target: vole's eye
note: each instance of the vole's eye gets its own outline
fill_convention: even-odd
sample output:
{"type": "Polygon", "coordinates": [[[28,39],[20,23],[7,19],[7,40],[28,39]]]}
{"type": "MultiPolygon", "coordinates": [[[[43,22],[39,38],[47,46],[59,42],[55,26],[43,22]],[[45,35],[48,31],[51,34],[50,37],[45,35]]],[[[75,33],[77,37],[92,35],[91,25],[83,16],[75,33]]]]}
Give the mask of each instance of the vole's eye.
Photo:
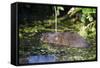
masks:
{"type": "Polygon", "coordinates": [[[48,35],[45,36],[48,37],[48,35]]]}

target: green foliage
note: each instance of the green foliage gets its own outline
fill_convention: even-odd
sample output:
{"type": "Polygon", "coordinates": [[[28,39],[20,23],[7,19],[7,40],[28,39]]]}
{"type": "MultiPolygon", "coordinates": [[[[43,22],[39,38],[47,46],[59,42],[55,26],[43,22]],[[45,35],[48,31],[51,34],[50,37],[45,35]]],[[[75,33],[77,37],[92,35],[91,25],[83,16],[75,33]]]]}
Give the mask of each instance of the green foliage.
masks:
{"type": "Polygon", "coordinates": [[[95,14],[96,14],[96,9],[94,8],[82,8],[82,14],[81,21],[83,22],[87,22],[85,21],[86,19],[90,21],[90,22],[94,20],[92,19],[94,19],[92,15],[95,14]]]}
{"type": "Polygon", "coordinates": [[[82,8],[82,12],[83,14],[87,14],[96,13],[96,9],[94,8],[82,8]]]}

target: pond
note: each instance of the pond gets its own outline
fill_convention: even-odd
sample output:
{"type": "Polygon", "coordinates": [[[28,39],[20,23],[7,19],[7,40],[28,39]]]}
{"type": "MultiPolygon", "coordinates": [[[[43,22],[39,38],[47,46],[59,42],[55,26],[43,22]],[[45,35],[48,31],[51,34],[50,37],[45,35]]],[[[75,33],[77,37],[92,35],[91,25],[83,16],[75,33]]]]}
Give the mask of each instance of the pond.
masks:
{"type": "Polygon", "coordinates": [[[28,57],[27,58],[28,62],[26,63],[42,63],[51,62],[55,62],[57,57],[54,55],[33,55],[28,57]]]}

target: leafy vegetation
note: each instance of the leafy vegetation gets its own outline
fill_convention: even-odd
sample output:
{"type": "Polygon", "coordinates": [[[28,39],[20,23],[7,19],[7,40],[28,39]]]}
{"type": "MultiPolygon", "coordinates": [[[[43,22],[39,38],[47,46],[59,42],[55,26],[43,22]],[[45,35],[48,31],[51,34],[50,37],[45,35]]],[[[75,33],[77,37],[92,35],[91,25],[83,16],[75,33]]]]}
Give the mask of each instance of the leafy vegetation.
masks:
{"type": "Polygon", "coordinates": [[[28,7],[21,7],[19,13],[19,46],[19,56],[21,57],[25,57],[31,55],[41,55],[54,54],[58,57],[57,60],[58,61],[69,61],[86,60],[95,60],[96,58],[96,8],[85,8],[75,7],[59,6],[55,6],[49,7],[51,6],[44,7],[46,6],[39,7],[41,6],[36,7],[30,6],[28,7]],[[41,42],[40,39],[42,35],[43,32],[76,32],[78,33],[87,40],[91,47],[87,48],[79,48],[59,47],[52,47],[51,44],[41,42]],[[26,12],[28,15],[25,16],[26,12]],[[74,10],[70,10],[73,8],[74,8],[74,10]],[[44,9],[46,10],[43,10],[44,9]],[[20,17],[21,16],[23,17],[20,17]]]}

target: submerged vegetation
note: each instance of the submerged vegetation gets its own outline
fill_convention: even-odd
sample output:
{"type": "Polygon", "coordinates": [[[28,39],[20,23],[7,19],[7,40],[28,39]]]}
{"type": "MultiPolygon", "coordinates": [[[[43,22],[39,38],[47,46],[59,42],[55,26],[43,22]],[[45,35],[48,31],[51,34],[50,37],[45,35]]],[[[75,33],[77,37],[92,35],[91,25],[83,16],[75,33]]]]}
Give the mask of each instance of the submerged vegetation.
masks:
{"type": "Polygon", "coordinates": [[[32,55],[46,55],[53,54],[59,58],[56,58],[56,61],[70,61],[87,60],[95,60],[96,58],[96,8],[92,8],[77,7],[59,6],[45,6],[37,5],[33,6],[27,5],[24,7],[23,5],[19,5],[19,44],[19,57],[26,57],[32,55]],[[42,42],[40,39],[43,33],[45,33],[46,32],[77,32],[79,34],[89,43],[90,47],[88,48],[80,48],[64,47],[60,47],[56,45],[54,48],[54,45],[56,44],[50,44],[42,42]]]}

